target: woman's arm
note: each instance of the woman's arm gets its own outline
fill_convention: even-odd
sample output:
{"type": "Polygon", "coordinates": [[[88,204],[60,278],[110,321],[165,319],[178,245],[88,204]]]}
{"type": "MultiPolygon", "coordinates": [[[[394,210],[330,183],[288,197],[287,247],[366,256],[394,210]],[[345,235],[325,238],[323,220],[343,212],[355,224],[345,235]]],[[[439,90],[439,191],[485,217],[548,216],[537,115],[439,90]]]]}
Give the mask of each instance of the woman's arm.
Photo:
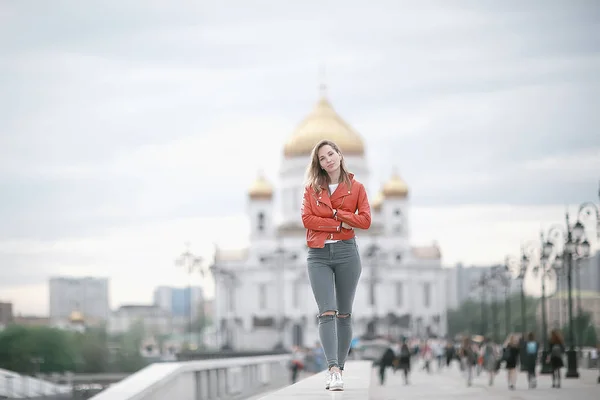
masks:
{"type": "Polygon", "coordinates": [[[319,231],[332,233],[339,232],[341,228],[341,222],[333,218],[327,218],[316,216],[314,212],[313,207],[310,190],[310,188],[306,188],[304,194],[301,211],[303,224],[305,228],[315,231],[319,231]]]}
{"type": "Polygon", "coordinates": [[[356,228],[363,229],[368,229],[371,224],[371,216],[370,207],[367,196],[364,186],[360,183],[359,188],[357,207],[358,209],[358,214],[351,212],[339,209],[337,213],[337,218],[341,221],[345,222],[349,225],[356,228]]]}

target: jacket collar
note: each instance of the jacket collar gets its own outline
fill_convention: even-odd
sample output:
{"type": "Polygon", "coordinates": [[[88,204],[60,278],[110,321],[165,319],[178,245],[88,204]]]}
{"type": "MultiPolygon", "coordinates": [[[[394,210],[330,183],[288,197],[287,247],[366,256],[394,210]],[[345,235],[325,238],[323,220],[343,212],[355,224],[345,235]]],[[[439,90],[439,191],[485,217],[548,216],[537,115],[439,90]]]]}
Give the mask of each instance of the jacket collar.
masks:
{"type": "MultiPolygon", "coordinates": [[[[344,182],[340,182],[338,187],[330,197],[328,187],[322,187],[323,193],[326,197],[329,197],[331,201],[332,201],[337,199],[348,195],[351,194],[351,188],[348,188],[347,184],[344,182]]],[[[353,173],[349,173],[349,178],[352,183],[354,180],[354,175],[353,173]]]]}

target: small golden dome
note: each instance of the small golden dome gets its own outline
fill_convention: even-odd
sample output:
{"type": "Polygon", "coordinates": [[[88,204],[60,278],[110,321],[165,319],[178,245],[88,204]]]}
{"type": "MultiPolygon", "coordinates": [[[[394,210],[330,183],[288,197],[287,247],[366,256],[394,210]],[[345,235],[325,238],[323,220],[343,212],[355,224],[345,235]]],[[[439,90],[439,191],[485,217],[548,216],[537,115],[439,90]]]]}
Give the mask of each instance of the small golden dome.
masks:
{"type": "Polygon", "coordinates": [[[80,323],[84,322],[84,317],[82,313],[78,311],[72,311],[69,317],[70,322],[73,323],[80,323]]]}
{"type": "Polygon", "coordinates": [[[390,197],[403,198],[408,196],[409,190],[407,185],[405,181],[394,171],[392,175],[388,182],[384,184],[382,192],[385,197],[388,198],[390,197]]]}
{"type": "Polygon", "coordinates": [[[345,155],[364,155],[364,145],[360,135],[349,126],[335,111],[325,96],[322,96],[311,113],[303,120],[292,135],[285,144],[284,151],[285,157],[308,156],[316,144],[322,140],[326,139],[335,142],[340,148],[345,155]]]}
{"type": "Polygon", "coordinates": [[[373,210],[377,212],[381,210],[384,198],[384,196],[382,192],[380,190],[374,198],[371,204],[373,210]]]}
{"type": "Polygon", "coordinates": [[[273,189],[270,183],[266,180],[262,174],[260,174],[249,189],[248,194],[251,199],[271,199],[273,195],[273,189]]]}

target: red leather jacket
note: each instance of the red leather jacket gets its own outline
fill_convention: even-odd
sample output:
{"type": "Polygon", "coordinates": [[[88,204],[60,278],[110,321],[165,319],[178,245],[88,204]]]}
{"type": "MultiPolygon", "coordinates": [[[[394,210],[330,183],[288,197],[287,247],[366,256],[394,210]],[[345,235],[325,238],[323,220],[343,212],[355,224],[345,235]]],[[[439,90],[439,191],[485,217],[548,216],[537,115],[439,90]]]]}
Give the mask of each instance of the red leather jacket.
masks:
{"type": "Polygon", "coordinates": [[[305,188],[301,214],[304,227],[307,229],[307,246],[313,248],[323,248],[326,240],[345,240],[353,238],[355,234],[354,230],[340,227],[343,221],[352,227],[367,230],[371,224],[371,216],[370,207],[364,186],[354,179],[354,175],[350,174],[351,185],[350,189],[344,182],[341,182],[330,198],[328,188],[323,188],[318,194],[310,185],[305,188]],[[334,210],[338,211],[334,218],[334,210]]]}

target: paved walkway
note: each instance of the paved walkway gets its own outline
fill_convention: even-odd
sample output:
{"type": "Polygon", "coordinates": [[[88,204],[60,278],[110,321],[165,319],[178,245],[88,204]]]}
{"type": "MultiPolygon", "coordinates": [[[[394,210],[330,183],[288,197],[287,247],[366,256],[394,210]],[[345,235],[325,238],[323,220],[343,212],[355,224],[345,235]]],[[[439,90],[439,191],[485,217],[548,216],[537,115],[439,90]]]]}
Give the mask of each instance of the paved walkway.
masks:
{"type": "Polygon", "coordinates": [[[525,373],[519,373],[517,380],[516,390],[510,391],[507,387],[505,370],[501,370],[496,377],[494,387],[488,387],[488,376],[484,373],[474,378],[472,387],[468,387],[458,368],[458,364],[453,364],[449,369],[445,369],[441,372],[434,371],[430,374],[413,369],[408,386],[404,386],[400,370],[394,374],[390,369],[387,373],[385,386],[381,386],[379,382],[378,370],[373,368],[370,395],[370,400],[402,400],[406,399],[425,400],[443,400],[486,399],[497,400],[501,399],[522,400],[575,400],[600,399],[600,384],[597,383],[598,371],[581,370],[581,379],[563,379],[561,389],[552,389],[551,384],[551,375],[538,376],[538,388],[533,390],[528,389],[525,373]]]}

